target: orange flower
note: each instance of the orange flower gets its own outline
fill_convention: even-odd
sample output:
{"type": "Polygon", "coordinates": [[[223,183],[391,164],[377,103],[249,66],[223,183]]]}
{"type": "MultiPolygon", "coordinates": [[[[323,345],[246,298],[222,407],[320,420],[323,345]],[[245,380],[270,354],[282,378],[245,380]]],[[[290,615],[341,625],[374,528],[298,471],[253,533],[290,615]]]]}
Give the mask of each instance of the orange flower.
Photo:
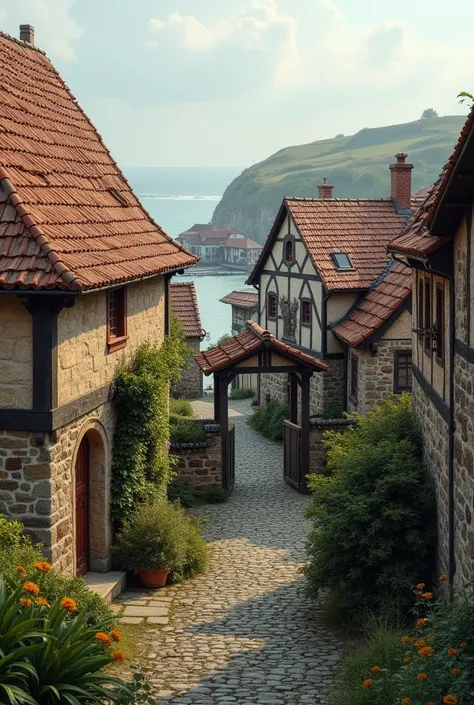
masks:
{"type": "Polygon", "coordinates": [[[461,669],[457,668],[453,668],[452,670],[451,668],[451,672],[454,676],[458,676],[461,675],[462,672],[461,669]]]}
{"type": "Polygon", "coordinates": [[[39,571],[44,573],[49,572],[52,568],[51,564],[45,561],[41,561],[43,562],[36,562],[35,564],[35,568],[39,571]]]}
{"type": "Polygon", "coordinates": [[[419,591],[422,591],[424,589],[425,585],[425,583],[420,583],[416,585],[416,589],[419,591]]]}
{"type": "Polygon", "coordinates": [[[426,646],[426,642],[423,640],[417,640],[415,643],[415,647],[418,648],[420,648],[426,646]]]}
{"type": "Polygon", "coordinates": [[[426,625],[427,619],[425,618],[418,618],[416,622],[417,627],[422,627],[426,625]]]}
{"type": "Polygon", "coordinates": [[[37,605],[45,607],[49,607],[50,606],[46,599],[42,597],[37,597],[35,601],[37,605]]]}
{"type": "Polygon", "coordinates": [[[411,703],[411,699],[408,697],[406,697],[401,700],[401,705],[410,705],[411,703]]]}
{"type": "Polygon", "coordinates": [[[33,582],[29,581],[28,581],[24,583],[23,588],[24,591],[31,594],[35,596],[39,594],[40,590],[37,584],[33,582]]]}
{"type": "Polygon", "coordinates": [[[374,682],[373,679],[369,679],[371,678],[364,680],[363,685],[366,688],[368,688],[372,686],[374,682]]]}
{"type": "Polygon", "coordinates": [[[113,651],[111,654],[111,658],[115,661],[122,662],[126,660],[125,654],[121,651],[116,650],[118,651],[113,651]]]}
{"type": "Polygon", "coordinates": [[[115,630],[112,630],[111,632],[111,636],[113,640],[113,641],[118,642],[121,640],[121,636],[120,633],[115,630]]]}
{"type": "Polygon", "coordinates": [[[418,654],[422,657],[428,657],[433,655],[434,651],[434,649],[430,646],[427,646],[423,647],[418,650],[418,654]]]}
{"type": "Polygon", "coordinates": [[[75,612],[77,609],[77,605],[74,599],[69,597],[65,597],[61,600],[60,604],[62,608],[70,612],[75,612]]]}
{"type": "Polygon", "coordinates": [[[463,649],[464,648],[468,647],[468,643],[464,641],[460,643],[460,645],[463,649]]]}
{"type": "Polygon", "coordinates": [[[409,664],[410,662],[410,658],[406,657],[405,657],[403,661],[405,664],[409,664]]]}
{"type": "Polygon", "coordinates": [[[454,656],[458,654],[458,649],[454,648],[449,648],[448,651],[448,655],[450,656],[454,656]]]}
{"type": "Polygon", "coordinates": [[[411,637],[409,636],[404,636],[401,638],[401,642],[406,645],[410,643],[411,641],[411,637]]]}
{"type": "Polygon", "coordinates": [[[425,672],[422,672],[418,674],[417,677],[418,680],[423,681],[427,680],[428,676],[425,672]]]}
{"type": "Polygon", "coordinates": [[[375,666],[374,666],[370,669],[372,673],[379,673],[381,671],[381,667],[377,665],[375,666]]]}
{"type": "Polygon", "coordinates": [[[105,645],[110,645],[111,643],[111,639],[106,633],[102,632],[98,632],[96,635],[96,639],[105,645]]]}
{"type": "Polygon", "coordinates": [[[29,607],[33,604],[31,599],[27,598],[20,598],[20,605],[29,607]]]}
{"type": "Polygon", "coordinates": [[[449,694],[443,697],[443,704],[446,705],[457,705],[458,701],[458,698],[453,695],[449,694]]]}
{"type": "Polygon", "coordinates": [[[447,575],[445,574],[441,574],[439,578],[439,581],[440,583],[445,581],[446,579],[447,581],[447,575]]]}
{"type": "Polygon", "coordinates": [[[433,597],[433,593],[429,592],[425,592],[421,594],[421,598],[427,600],[431,600],[433,597]]]}
{"type": "Polygon", "coordinates": [[[27,572],[26,569],[22,566],[17,566],[17,573],[18,571],[21,575],[26,576],[27,572]]]}
{"type": "Polygon", "coordinates": [[[426,701],[425,705],[433,705],[435,704],[431,701],[427,702],[426,701]]]}

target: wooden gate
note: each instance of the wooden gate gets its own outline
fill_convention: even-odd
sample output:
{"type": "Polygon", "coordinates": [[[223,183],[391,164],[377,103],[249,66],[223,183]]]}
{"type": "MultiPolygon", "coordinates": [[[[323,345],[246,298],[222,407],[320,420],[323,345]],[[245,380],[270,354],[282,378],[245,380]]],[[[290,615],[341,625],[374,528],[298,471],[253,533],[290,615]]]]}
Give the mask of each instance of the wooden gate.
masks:
{"type": "Polygon", "coordinates": [[[284,478],[286,482],[301,492],[303,489],[301,477],[302,473],[301,460],[301,427],[285,419],[284,424],[284,478]]]}
{"type": "Polygon", "coordinates": [[[76,478],[75,485],[76,516],[75,529],[76,534],[75,538],[76,552],[76,575],[84,575],[88,569],[89,537],[89,443],[85,436],[79,447],[76,460],[75,471],[76,478]]]}
{"type": "Polygon", "coordinates": [[[235,482],[235,426],[232,424],[229,428],[227,436],[227,467],[223,469],[223,488],[230,492],[233,490],[235,482]]]}

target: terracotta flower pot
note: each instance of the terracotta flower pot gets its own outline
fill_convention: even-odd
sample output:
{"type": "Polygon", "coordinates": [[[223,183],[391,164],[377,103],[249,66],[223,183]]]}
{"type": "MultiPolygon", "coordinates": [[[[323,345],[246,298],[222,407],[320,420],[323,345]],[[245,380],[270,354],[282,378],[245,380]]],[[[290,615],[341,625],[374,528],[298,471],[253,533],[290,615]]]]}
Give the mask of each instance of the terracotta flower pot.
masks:
{"type": "Polygon", "coordinates": [[[169,574],[169,570],[165,569],[148,569],[139,572],[139,576],[140,580],[144,587],[153,588],[160,588],[165,586],[169,574]]]}

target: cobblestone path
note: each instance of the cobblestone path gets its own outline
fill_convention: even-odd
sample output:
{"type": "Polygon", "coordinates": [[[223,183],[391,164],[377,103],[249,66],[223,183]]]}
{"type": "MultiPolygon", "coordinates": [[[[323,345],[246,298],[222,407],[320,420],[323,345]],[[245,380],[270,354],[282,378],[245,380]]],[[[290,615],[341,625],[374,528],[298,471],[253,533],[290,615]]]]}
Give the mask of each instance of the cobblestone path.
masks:
{"type": "MultiPolygon", "coordinates": [[[[301,594],[302,579],[298,572],[308,525],[301,513],[308,501],[282,481],[282,446],[265,440],[244,423],[251,406],[246,402],[231,402],[230,416],[236,423],[236,443],[237,453],[236,486],[228,503],[203,507],[201,512],[210,517],[204,531],[213,548],[212,563],[207,573],[183,584],[160,590],[160,597],[173,597],[170,624],[147,632],[151,635],[150,651],[147,656],[152,673],[152,683],[162,702],[178,705],[251,705],[297,705],[326,703],[333,669],[341,656],[337,639],[326,627],[317,608],[301,594]]],[[[196,402],[195,409],[201,417],[212,417],[212,404],[196,402]]]]}

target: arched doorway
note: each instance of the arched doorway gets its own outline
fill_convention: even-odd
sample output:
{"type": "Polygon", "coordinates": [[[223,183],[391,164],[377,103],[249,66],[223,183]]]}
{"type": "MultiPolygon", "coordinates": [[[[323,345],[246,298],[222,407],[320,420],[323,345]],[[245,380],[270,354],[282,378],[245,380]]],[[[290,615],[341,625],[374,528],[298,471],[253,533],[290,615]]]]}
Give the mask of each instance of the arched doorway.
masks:
{"type": "Polygon", "coordinates": [[[89,545],[90,509],[90,455],[89,442],[87,436],[84,436],[79,446],[76,458],[75,471],[75,506],[76,510],[75,525],[76,559],[76,575],[83,575],[87,572],[89,563],[89,545]]]}

